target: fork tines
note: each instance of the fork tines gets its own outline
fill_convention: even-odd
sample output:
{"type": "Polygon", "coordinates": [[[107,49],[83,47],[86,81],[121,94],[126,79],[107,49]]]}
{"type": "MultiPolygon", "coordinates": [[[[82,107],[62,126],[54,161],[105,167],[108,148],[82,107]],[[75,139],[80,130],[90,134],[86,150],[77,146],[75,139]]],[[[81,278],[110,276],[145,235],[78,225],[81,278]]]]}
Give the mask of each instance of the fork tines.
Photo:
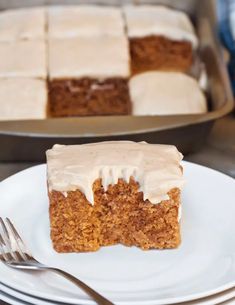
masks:
{"type": "Polygon", "coordinates": [[[0,258],[3,262],[8,263],[12,261],[16,261],[19,262],[24,261],[30,259],[30,256],[28,251],[24,243],[19,234],[12,223],[9,218],[5,218],[5,222],[0,216],[0,258]]]}

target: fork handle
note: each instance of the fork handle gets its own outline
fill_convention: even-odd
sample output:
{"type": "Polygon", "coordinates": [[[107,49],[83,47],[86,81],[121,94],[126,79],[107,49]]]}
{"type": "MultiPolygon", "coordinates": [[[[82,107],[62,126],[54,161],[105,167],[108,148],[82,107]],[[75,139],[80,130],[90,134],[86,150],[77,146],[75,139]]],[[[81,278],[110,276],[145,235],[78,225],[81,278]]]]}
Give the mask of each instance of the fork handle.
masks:
{"type": "Polygon", "coordinates": [[[49,268],[53,271],[67,279],[73,283],[87,293],[92,299],[96,301],[97,304],[102,305],[116,305],[102,296],[87,285],[83,282],[70,274],[62,270],[55,268],[49,268]]]}

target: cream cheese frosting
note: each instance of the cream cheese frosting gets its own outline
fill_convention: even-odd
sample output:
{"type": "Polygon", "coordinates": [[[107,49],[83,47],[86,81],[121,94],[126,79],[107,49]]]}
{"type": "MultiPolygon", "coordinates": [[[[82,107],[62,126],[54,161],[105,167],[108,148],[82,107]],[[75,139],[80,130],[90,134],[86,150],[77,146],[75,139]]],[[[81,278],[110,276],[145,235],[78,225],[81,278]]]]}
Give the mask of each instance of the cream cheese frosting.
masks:
{"type": "Polygon", "coordinates": [[[129,57],[128,42],[125,36],[112,36],[90,37],[80,37],[68,39],[49,39],[49,75],[51,79],[57,78],[84,77],[106,78],[109,77],[128,77],[130,72],[129,69],[129,57]]]}
{"type": "Polygon", "coordinates": [[[123,21],[121,9],[113,7],[98,6],[92,5],[84,5],[70,6],[55,6],[49,7],[48,12],[48,30],[50,38],[70,38],[79,36],[112,35],[124,35],[124,21],[123,21]]]}
{"type": "Polygon", "coordinates": [[[6,43],[0,43],[0,77],[27,77],[46,78],[47,73],[46,62],[46,46],[45,41],[39,40],[21,40],[23,41],[18,41],[6,43]]]}
{"type": "Polygon", "coordinates": [[[46,82],[42,80],[37,79],[19,78],[12,78],[8,79],[0,79],[0,120],[15,120],[38,119],[46,119],[47,93],[46,82]]]}
{"type": "Polygon", "coordinates": [[[207,106],[206,99],[197,81],[191,77],[179,72],[148,72],[139,74],[131,78],[129,82],[129,87],[132,104],[132,109],[133,115],[139,116],[144,115],[163,115],[186,114],[192,114],[205,113],[207,110],[207,106]]]}
{"type": "Polygon", "coordinates": [[[190,42],[195,49],[198,45],[198,40],[195,34],[193,26],[190,20],[187,15],[183,12],[174,10],[163,6],[139,5],[128,5],[123,8],[127,24],[128,36],[131,37],[143,37],[151,35],[161,35],[173,40],[179,41],[183,41],[185,40],[190,42]]]}
{"type": "Polygon", "coordinates": [[[45,39],[46,17],[46,13],[44,8],[23,8],[25,9],[8,10],[0,12],[0,41],[4,41],[6,42],[18,40],[31,39],[45,39]]]}
{"type": "Polygon", "coordinates": [[[93,205],[94,201],[92,186],[95,180],[101,177],[103,186],[106,191],[110,184],[116,184],[119,178],[123,179],[128,182],[131,176],[141,185],[139,190],[143,192],[144,200],[148,200],[154,204],[170,198],[167,194],[171,189],[176,187],[181,189],[184,183],[183,175],[180,166],[180,162],[182,159],[182,155],[175,146],[169,145],[165,145],[149,144],[145,142],[117,141],[96,143],[79,145],[54,145],[53,148],[46,152],[47,158],[47,172],[49,191],[59,191],[66,195],[67,191],[72,191],[79,190],[84,193],[88,201],[93,205]]]}

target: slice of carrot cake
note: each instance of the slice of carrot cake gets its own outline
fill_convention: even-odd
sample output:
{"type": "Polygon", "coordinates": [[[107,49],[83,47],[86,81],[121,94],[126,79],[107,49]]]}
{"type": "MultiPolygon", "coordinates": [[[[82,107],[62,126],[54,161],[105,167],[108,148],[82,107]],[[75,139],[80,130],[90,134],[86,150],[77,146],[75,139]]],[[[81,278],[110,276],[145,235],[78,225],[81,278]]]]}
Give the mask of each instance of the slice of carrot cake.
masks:
{"type": "Polygon", "coordinates": [[[156,248],[160,249],[177,247],[180,243],[180,191],[184,183],[181,164],[182,156],[174,146],[149,144],[145,142],[114,141],[89,144],[64,146],[65,145],[56,145],[51,149],[47,151],[47,169],[51,236],[54,249],[58,252],[72,252],[95,251],[102,246],[121,244],[128,246],[136,246],[145,250],[156,248]]]}
{"type": "Polygon", "coordinates": [[[168,70],[185,71],[189,70],[192,64],[193,56],[193,51],[197,46],[198,42],[191,22],[187,15],[183,12],[174,10],[163,6],[139,5],[129,5],[124,7],[124,13],[127,25],[127,30],[130,43],[130,48],[132,72],[133,74],[151,70],[168,70]]]}

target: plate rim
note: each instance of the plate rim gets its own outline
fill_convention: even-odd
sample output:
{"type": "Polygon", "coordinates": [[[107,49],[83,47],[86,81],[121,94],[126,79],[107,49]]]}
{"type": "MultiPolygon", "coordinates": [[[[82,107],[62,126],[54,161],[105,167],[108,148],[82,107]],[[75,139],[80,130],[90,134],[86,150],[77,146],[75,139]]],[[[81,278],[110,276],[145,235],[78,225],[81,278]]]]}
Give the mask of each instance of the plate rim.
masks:
{"type": "MultiPolygon", "coordinates": [[[[216,297],[216,304],[221,304],[219,303],[224,302],[235,298],[235,287],[233,287],[225,290],[220,293],[226,293],[224,297],[217,294],[211,295],[209,296],[210,300],[204,300],[204,298],[201,298],[194,301],[198,301],[200,305],[202,301],[205,302],[201,304],[206,305],[211,304],[212,300],[214,302],[216,297]],[[230,289],[234,289],[231,292],[230,289]]],[[[20,300],[28,302],[31,300],[32,302],[31,298],[36,300],[37,302],[39,298],[30,295],[14,289],[9,286],[4,284],[0,281],[0,293],[2,293],[6,294],[10,297],[12,297],[17,299],[21,296],[25,296],[30,299],[20,299],[20,300]],[[11,295],[10,292],[14,292],[11,295]],[[16,295],[14,294],[16,291],[16,295]]],[[[45,305],[56,305],[54,304],[61,305],[65,303],[59,303],[54,301],[43,299],[40,298],[40,302],[41,301],[45,302],[45,303],[45,305]],[[46,302],[49,302],[48,304],[46,302]]],[[[187,305],[188,302],[186,301],[185,305],[187,305]]],[[[209,297],[204,297],[207,298],[209,297]]]]}

